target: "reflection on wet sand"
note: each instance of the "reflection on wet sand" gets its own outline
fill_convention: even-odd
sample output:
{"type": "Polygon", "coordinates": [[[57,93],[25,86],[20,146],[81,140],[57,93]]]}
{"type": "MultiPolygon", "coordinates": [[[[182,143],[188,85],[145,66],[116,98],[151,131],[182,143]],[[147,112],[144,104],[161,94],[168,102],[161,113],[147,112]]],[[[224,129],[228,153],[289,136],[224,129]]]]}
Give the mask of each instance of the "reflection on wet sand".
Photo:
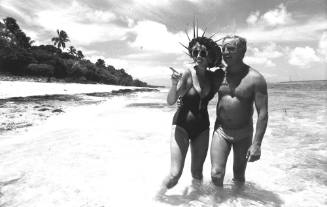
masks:
{"type": "Polygon", "coordinates": [[[259,186],[248,181],[245,185],[235,184],[227,184],[222,188],[218,188],[210,183],[202,185],[192,183],[191,185],[186,187],[182,195],[165,195],[161,197],[159,201],[165,203],[176,206],[182,205],[191,206],[220,206],[225,203],[228,207],[228,204],[241,204],[235,206],[249,206],[253,205],[258,206],[267,206],[280,207],[284,203],[279,196],[275,193],[271,191],[263,189],[259,186]]]}

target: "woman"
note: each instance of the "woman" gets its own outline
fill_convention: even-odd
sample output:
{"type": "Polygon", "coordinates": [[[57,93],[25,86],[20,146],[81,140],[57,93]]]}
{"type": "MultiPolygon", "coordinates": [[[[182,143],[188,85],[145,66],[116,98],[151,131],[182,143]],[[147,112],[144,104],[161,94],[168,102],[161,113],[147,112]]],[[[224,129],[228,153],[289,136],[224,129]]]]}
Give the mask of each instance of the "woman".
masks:
{"type": "Polygon", "coordinates": [[[174,73],[171,78],[172,84],[167,97],[167,102],[170,106],[175,103],[179,97],[181,102],[173,118],[171,140],[170,146],[171,150],[171,164],[170,173],[164,181],[160,193],[162,193],[167,189],[171,188],[176,185],[182,173],[185,159],[190,144],[191,152],[191,171],[193,179],[201,181],[203,176],[202,173],[203,165],[207,154],[209,139],[209,118],[207,109],[208,103],[214,96],[218,89],[218,87],[223,80],[224,74],[223,70],[219,69],[213,72],[207,69],[211,68],[221,66],[221,51],[216,42],[209,38],[203,36],[197,37],[194,36],[187,48],[189,55],[194,60],[194,68],[186,69],[182,75],[174,73]]]}

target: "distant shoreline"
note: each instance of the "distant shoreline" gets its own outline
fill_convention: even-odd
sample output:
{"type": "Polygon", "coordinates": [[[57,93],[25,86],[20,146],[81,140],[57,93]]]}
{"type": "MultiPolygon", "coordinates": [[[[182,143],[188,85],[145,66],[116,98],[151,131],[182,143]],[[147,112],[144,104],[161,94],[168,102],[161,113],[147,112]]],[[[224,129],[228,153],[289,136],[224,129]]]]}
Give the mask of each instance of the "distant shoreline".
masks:
{"type": "MultiPolygon", "coordinates": [[[[54,77],[51,77],[50,82],[49,79],[47,77],[33,76],[25,76],[15,75],[3,73],[0,72],[0,81],[23,81],[30,82],[53,83],[70,83],[89,84],[94,84],[113,85],[111,84],[107,84],[89,81],[87,82],[83,82],[69,81],[62,79],[58,79],[54,77]]],[[[149,83],[146,87],[145,85],[144,87],[149,88],[164,88],[164,86],[149,85],[149,83]]],[[[143,88],[143,87],[137,86],[129,86],[132,87],[138,87],[143,88]]],[[[114,85],[117,86],[124,86],[122,85],[114,85]]]]}
{"type": "Polygon", "coordinates": [[[327,80],[301,80],[297,81],[285,81],[273,83],[271,84],[277,84],[275,83],[280,84],[281,84],[288,83],[286,84],[293,83],[297,83],[312,82],[322,82],[327,81],[327,80]]]}
{"type": "MultiPolygon", "coordinates": [[[[0,73],[0,81],[18,81],[37,82],[42,82],[46,83],[49,82],[47,77],[27,76],[21,76],[8,74],[0,73]]],[[[285,84],[290,84],[307,83],[326,82],[327,82],[327,80],[298,80],[296,81],[290,81],[272,82],[268,82],[268,85],[285,84]]],[[[78,82],[65,81],[67,80],[61,79],[57,79],[53,77],[51,79],[51,83],[76,83],[78,82]]],[[[169,86],[164,86],[150,85],[146,86],[148,88],[169,88],[169,86]]],[[[79,84],[98,84],[100,83],[92,82],[84,82],[82,83],[79,84]]],[[[111,85],[109,84],[105,84],[101,83],[104,85],[111,85]]],[[[122,86],[120,85],[115,85],[118,86],[122,86]]]]}

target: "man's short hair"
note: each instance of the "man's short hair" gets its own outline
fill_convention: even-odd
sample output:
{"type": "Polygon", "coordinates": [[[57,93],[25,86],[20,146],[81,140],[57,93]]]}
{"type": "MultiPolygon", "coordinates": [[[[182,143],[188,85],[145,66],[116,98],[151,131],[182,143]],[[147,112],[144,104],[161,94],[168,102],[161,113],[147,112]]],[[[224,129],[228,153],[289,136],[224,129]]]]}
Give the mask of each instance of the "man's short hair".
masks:
{"type": "Polygon", "coordinates": [[[228,35],[224,37],[222,43],[223,41],[223,45],[224,45],[225,39],[233,39],[237,40],[236,45],[238,49],[239,50],[243,52],[244,53],[246,52],[247,48],[247,40],[245,38],[235,35],[228,35]]]}

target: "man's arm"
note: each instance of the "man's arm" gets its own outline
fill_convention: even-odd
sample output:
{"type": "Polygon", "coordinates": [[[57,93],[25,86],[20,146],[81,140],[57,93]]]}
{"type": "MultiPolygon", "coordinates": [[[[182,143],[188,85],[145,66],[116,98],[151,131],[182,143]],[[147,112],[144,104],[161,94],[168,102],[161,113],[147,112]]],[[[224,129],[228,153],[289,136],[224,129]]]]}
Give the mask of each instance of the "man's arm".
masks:
{"type": "Polygon", "coordinates": [[[253,143],[249,149],[248,152],[248,161],[252,162],[257,160],[260,159],[261,153],[261,145],[266,129],[268,121],[268,102],[267,85],[265,80],[263,76],[259,75],[255,80],[254,91],[254,100],[256,108],[258,115],[258,117],[256,125],[256,129],[253,141],[253,143]]]}

